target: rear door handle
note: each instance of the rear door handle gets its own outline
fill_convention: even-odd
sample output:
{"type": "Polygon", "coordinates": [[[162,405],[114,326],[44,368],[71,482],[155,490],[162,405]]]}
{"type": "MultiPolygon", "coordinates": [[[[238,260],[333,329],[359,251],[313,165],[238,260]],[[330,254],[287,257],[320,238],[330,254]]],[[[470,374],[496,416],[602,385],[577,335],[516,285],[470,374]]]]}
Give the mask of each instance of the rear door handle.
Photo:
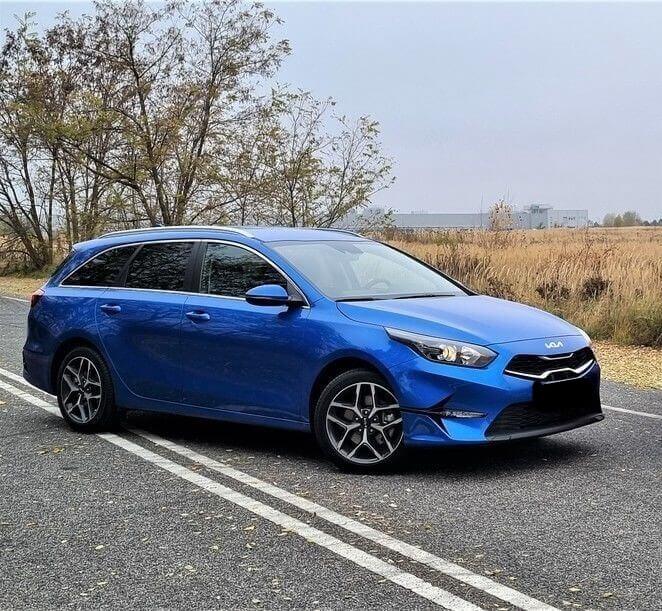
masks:
{"type": "Polygon", "coordinates": [[[108,314],[116,314],[121,312],[121,306],[120,306],[116,304],[104,304],[100,306],[101,310],[108,314]]]}
{"type": "Polygon", "coordinates": [[[208,313],[199,311],[190,311],[185,314],[188,318],[194,322],[202,322],[210,320],[210,316],[208,313]]]}

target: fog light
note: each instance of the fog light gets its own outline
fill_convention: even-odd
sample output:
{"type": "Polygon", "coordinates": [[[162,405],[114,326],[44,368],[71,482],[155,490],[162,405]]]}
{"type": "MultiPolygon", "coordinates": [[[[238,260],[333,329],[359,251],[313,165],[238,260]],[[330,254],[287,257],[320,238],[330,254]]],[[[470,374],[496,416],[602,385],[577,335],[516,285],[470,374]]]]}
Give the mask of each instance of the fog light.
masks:
{"type": "Polygon", "coordinates": [[[487,415],[484,413],[471,411],[461,410],[450,410],[446,409],[439,412],[438,413],[440,417],[447,418],[482,418],[487,415]]]}

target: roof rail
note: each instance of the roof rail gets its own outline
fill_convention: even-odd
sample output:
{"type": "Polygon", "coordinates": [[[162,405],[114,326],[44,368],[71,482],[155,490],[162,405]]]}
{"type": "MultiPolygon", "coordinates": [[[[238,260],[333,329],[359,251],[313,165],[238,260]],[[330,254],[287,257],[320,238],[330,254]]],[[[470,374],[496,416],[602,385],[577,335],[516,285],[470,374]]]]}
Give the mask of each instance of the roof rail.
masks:
{"type": "Polygon", "coordinates": [[[128,235],[139,233],[144,233],[175,230],[180,231],[211,230],[225,231],[238,234],[247,237],[254,237],[251,233],[245,229],[229,226],[180,225],[176,226],[162,226],[141,228],[113,231],[102,234],[100,237],[104,237],[128,235]]]}
{"type": "Polygon", "coordinates": [[[320,228],[320,229],[328,231],[333,231],[342,233],[359,237],[364,237],[363,235],[357,232],[352,230],[344,229],[330,227],[328,228],[320,228]]]}

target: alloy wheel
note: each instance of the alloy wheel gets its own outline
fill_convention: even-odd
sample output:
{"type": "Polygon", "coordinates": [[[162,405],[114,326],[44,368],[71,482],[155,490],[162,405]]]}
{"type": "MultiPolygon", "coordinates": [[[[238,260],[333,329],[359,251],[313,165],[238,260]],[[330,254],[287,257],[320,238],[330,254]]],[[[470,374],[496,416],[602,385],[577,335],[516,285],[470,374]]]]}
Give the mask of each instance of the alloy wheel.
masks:
{"type": "Polygon", "coordinates": [[[359,382],[348,386],[338,393],[329,405],[326,416],[326,428],[329,440],[337,452],[347,460],[357,464],[377,463],[383,461],[395,452],[402,440],[403,433],[401,412],[397,400],[389,390],[379,384],[370,382],[359,382]]]}
{"type": "Polygon", "coordinates": [[[88,423],[95,417],[101,404],[102,394],[101,376],[95,364],[87,357],[80,356],[72,359],[63,370],[60,382],[60,394],[65,411],[71,420],[80,424],[88,423]]]}

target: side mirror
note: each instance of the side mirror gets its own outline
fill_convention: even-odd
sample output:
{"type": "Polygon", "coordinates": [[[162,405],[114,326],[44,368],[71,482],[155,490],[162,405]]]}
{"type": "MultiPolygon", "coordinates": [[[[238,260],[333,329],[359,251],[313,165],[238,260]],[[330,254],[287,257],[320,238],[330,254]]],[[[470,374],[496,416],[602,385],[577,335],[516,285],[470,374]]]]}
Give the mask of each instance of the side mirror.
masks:
{"type": "Polygon", "coordinates": [[[279,306],[296,307],[303,305],[303,300],[297,296],[291,296],[281,285],[265,284],[253,288],[246,292],[245,297],[247,303],[260,306],[279,306]]]}

